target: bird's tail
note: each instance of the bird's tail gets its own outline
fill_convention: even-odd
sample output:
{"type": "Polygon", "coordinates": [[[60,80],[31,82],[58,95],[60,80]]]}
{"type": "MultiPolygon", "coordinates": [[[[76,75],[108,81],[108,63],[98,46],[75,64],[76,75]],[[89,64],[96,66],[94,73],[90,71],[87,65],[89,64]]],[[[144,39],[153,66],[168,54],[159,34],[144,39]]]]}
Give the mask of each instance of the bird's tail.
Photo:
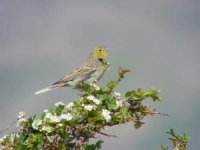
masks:
{"type": "Polygon", "coordinates": [[[50,91],[59,87],[61,86],[58,85],[52,85],[50,86],[35,92],[34,94],[36,95],[50,91]]]}
{"type": "Polygon", "coordinates": [[[65,84],[63,83],[59,83],[57,82],[52,85],[50,85],[50,86],[35,92],[34,94],[36,95],[50,91],[57,88],[65,86],[65,84]]]}
{"type": "Polygon", "coordinates": [[[36,95],[46,92],[50,91],[54,88],[48,87],[46,88],[45,88],[35,92],[34,94],[36,95]]]}

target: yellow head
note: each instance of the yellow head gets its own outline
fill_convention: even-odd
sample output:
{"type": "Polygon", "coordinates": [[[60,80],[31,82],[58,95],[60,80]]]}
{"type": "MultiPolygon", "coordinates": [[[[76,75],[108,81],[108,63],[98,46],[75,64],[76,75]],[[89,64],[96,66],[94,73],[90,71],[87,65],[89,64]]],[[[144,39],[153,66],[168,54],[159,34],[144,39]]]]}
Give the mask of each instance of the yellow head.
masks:
{"type": "Polygon", "coordinates": [[[92,50],[90,54],[90,58],[92,58],[101,60],[105,60],[107,57],[107,48],[104,46],[97,46],[93,49],[92,50]]]}

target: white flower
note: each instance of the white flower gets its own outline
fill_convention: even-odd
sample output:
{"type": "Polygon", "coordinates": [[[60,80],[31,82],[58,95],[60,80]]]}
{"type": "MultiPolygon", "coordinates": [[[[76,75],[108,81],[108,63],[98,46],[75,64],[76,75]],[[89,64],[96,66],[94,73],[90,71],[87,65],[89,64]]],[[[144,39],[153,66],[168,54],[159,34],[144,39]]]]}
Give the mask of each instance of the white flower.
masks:
{"type": "Polygon", "coordinates": [[[62,102],[58,102],[54,105],[57,107],[61,106],[65,106],[66,105],[62,102]]]}
{"type": "Polygon", "coordinates": [[[50,113],[46,113],[45,118],[46,119],[50,119],[50,121],[56,123],[60,122],[60,120],[58,116],[55,116],[50,113]]]}
{"type": "Polygon", "coordinates": [[[38,119],[35,119],[32,124],[33,129],[39,130],[38,129],[38,127],[42,124],[42,120],[38,119]]]}
{"type": "Polygon", "coordinates": [[[19,112],[18,117],[18,119],[24,118],[26,114],[26,112],[19,112]]]}
{"type": "Polygon", "coordinates": [[[52,130],[52,127],[48,126],[43,126],[41,130],[46,131],[48,133],[52,132],[53,128],[52,130]]]}
{"type": "Polygon", "coordinates": [[[88,96],[87,95],[87,99],[92,101],[96,104],[98,105],[102,102],[101,101],[92,95],[88,96]]]}
{"type": "Polygon", "coordinates": [[[118,92],[114,92],[114,94],[119,100],[121,96],[122,95],[118,92]]]}
{"type": "Polygon", "coordinates": [[[98,105],[102,102],[98,99],[96,98],[92,101],[98,105]]]}
{"type": "Polygon", "coordinates": [[[93,110],[94,109],[96,108],[92,105],[85,105],[84,108],[89,111],[93,110]]]}
{"type": "Polygon", "coordinates": [[[17,127],[18,127],[23,124],[23,123],[27,121],[25,118],[20,118],[17,122],[17,127]]]}
{"type": "Polygon", "coordinates": [[[100,87],[94,83],[90,83],[91,86],[95,88],[96,91],[100,90],[100,87]]]}
{"type": "Polygon", "coordinates": [[[96,99],[95,98],[93,95],[89,95],[88,97],[87,95],[87,99],[92,100],[96,99]]]}
{"type": "Polygon", "coordinates": [[[0,139],[0,143],[4,142],[4,141],[7,137],[9,135],[5,135],[1,138],[0,139]]]}
{"type": "Polygon", "coordinates": [[[107,122],[111,119],[111,115],[110,114],[111,112],[109,110],[105,109],[102,110],[102,115],[107,122]]]}
{"type": "Polygon", "coordinates": [[[67,109],[74,106],[74,104],[75,103],[71,102],[66,106],[67,109]]]}
{"type": "Polygon", "coordinates": [[[58,116],[52,116],[54,115],[50,116],[50,118],[48,118],[52,121],[50,122],[56,123],[60,122],[60,120],[58,116]]]}
{"type": "Polygon", "coordinates": [[[61,120],[67,120],[68,121],[72,119],[73,117],[74,116],[70,113],[66,113],[68,114],[61,114],[59,118],[61,120]]]}
{"type": "Polygon", "coordinates": [[[52,115],[51,113],[46,113],[45,118],[49,119],[53,116],[52,115]]]}
{"type": "Polygon", "coordinates": [[[121,100],[117,100],[116,103],[117,108],[123,106],[123,101],[121,100]]]}
{"type": "Polygon", "coordinates": [[[46,113],[50,112],[46,109],[42,112],[46,113]]]}

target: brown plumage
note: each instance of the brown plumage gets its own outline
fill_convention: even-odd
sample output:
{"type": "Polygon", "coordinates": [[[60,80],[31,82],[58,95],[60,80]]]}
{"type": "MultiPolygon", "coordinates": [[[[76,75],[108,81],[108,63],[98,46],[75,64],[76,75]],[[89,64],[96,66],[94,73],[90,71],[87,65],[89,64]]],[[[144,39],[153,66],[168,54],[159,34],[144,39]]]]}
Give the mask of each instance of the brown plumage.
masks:
{"type": "Polygon", "coordinates": [[[48,87],[34,93],[37,94],[35,95],[40,94],[46,92],[59,87],[69,86],[75,88],[79,88],[79,85],[82,80],[90,82],[95,80],[99,80],[103,75],[106,70],[107,70],[108,66],[108,62],[106,62],[107,54],[107,52],[106,47],[102,46],[98,46],[93,49],[92,50],[90,54],[89,59],[86,63],[82,64],[82,65],[71,72],[72,73],[67,74],[59,80],[53,84],[48,87]]]}

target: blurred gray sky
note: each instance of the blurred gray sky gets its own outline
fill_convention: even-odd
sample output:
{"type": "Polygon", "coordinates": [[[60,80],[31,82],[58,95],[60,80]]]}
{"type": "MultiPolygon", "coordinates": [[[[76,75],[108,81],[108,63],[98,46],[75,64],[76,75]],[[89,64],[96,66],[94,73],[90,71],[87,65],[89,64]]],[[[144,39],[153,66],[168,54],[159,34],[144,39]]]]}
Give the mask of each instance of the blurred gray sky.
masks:
{"type": "Polygon", "coordinates": [[[118,136],[117,139],[107,138],[102,149],[131,150],[152,150],[159,149],[160,144],[168,144],[166,132],[169,128],[173,128],[178,132],[186,131],[192,138],[189,144],[189,149],[194,150],[200,148],[199,138],[200,132],[199,128],[200,124],[199,118],[200,108],[200,35],[200,0],[147,0],[99,1],[95,0],[75,1],[36,0],[32,1],[20,0],[22,1],[0,0],[0,93],[1,97],[0,114],[0,129],[4,128],[15,119],[19,111],[26,111],[29,115],[40,114],[44,109],[48,108],[58,101],[62,101],[66,103],[77,98],[77,91],[68,88],[64,88],[37,96],[33,95],[34,92],[52,83],[87,59],[90,49],[97,45],[106,45],[111,49],[108,58],[112,65],[111,69],[103,78],[100,83],[101,85],[107,81],[116,77],[116,71],[119,66],[129,67],[134,69],[133,73],[128,75],[124,82],[120,84],[118,90],[124,92],[129,89],[138,88],[148,88],[154,86],[161,90],[162,102],[158,104],[151,104],[163,113],[170,113],[170,117],[155,116],[145,119],[146,123],[143,127],[138,130],[134,129],[132,124],[129,124],[111,128],[107,132],[118,136]]]}

